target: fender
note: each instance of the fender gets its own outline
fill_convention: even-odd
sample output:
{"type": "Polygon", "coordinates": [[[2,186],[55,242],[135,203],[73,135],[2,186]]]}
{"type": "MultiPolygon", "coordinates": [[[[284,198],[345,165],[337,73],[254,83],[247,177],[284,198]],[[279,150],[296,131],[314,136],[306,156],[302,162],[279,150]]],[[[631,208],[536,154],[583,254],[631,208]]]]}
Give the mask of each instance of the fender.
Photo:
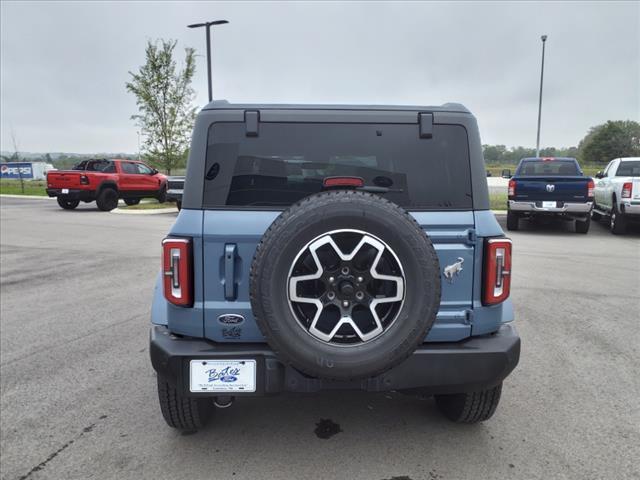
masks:
{"type": "Polygon", "coordinates": [[[112,188],[117,191],[119,191],[119,189],[117,183],[113,180],[104,180],[98,185],[97,192],[99,192],[104,188],[112,188]]]}

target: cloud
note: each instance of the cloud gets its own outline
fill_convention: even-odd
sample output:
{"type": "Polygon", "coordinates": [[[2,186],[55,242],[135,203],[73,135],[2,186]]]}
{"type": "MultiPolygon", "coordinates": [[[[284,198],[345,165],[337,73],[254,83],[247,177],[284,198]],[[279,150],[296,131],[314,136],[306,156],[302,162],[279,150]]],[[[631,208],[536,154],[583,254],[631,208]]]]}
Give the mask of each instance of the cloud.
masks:
{"type": "Polygon", "coordinates": [[[232,22],[214,30],[214,96],[236,102],[315,103],[438,104],[450,101],[464,103],[478,117],[483,142],[532,146],[535,142],[540,64],[540,33],[548,34],[543,111],[542,145],[574,146],[591,126],[612,119],[638,119],[640,108],[640,4],[634,2],[568,3],[536,3],[300,2],[171,3],[167,2],[61,2],[51,3],[3,2],[1,7],[1,100],[0,112],[2,149],[10,149],[10,129],[14,130],[24,151],[137,151],[136,127],[129,117],[136,112],[135,101],[123,88],[129,72],[143,64],[145,41],[158,38],[176,38],[180,49],[189,45],[198,48],[198,70],[194,81],[200,106],[207,102],[203,31],[186,29],[188,23],[224,17],[232,22]]]}

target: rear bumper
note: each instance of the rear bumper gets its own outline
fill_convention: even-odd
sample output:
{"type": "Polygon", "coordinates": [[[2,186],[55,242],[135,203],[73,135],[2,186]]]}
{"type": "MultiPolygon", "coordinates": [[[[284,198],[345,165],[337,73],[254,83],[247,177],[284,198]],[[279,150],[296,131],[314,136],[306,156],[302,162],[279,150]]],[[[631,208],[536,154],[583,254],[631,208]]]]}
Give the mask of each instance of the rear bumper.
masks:
{"type": "Polygon", "coordinates": [[[238,396],[257,396],[291,392],[311,393],[326,390],[347,390],[382,391],[415,389],[427,394],[454,393],[482,390],[499,384],[518,364],[520,352],[520,339],[513,324],[505,324],[496,333],[472,338],[460,342],[423,344],[405,361],[391,370],[375,377],[353,381],[334,381],[312,378],[281,362],[267,344],[222,344],[199,339],[175,337],[163,326],[151,326],[150,353],[153,369],[187,396],[222,396],[230,393],[199,392],[189,393],[189,361],[193,359],[255,359],[257,365],[256,392],[238,392],[232,394],[238,396]]]}
{"type": "Polygon", "coordinates": [[[182,200],[183,190],[178,190],[168,189],[166,193],[166,197],[168,201],[180,201],[182,200]]]}
{"type": "Polygon", "coordinates": [[[636,201],[622,201],[621,204],[621,210],[625,215],[629,215],[640,216],[640,202],[636,201]]]}
{"type": "Polygon", "coordinates": [[[91,201],[95,200],[95,191],[89,190],[72,189],[68,189],[68,193],[63,193],[61,189],[46,188],[47,196],[52,197],[63,196],[68,199],[73,200],[91,201]]]}
{"type": "Polygon", "coordinates": [[[568,214],[585,215],[590,213],[594,202],[584,202],[580,203],[566,202],[560,202],[562,206],[556,207],[542,207],[541,202],[531,201],[526,201],[508,200],[508,207],[510,211],[526,213],[555,214],[568,214]]]}

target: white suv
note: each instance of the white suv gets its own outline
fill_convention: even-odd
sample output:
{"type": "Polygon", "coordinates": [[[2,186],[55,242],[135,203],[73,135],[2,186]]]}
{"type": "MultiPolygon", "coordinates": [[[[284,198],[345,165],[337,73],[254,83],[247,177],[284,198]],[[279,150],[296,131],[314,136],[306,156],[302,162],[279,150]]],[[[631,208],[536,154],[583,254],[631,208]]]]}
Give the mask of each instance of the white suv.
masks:
{"type": "Polygon", "coordinates": [[[640,157],[630,157],[628,158],[618,158],[611,161],[603,172],[597,172],[594,196],[594,206],[592,214],[594,221],[603,216],[609,216],[611,231],[615,234],[625,233],[628,220],[640,220],[640,157]]]}

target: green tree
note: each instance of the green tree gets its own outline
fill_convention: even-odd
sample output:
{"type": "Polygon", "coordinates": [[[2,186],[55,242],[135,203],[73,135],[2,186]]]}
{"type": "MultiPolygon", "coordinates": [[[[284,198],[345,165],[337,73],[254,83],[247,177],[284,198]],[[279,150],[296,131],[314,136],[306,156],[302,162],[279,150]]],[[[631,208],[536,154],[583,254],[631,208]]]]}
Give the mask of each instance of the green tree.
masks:
{"type": "Polygon", "coordinates": [[[505,145],[483,145],[485,162],[490,163],[501,163],[505,161],[505,156],[507,153],[507,149],[505,145]]]}
{"type": "Polygon", "coordinates": [[[628,120],[626,121],[608,121],[604,124],[593,127],[590,130],[580,143],[578,147],[580,161],[586,163],[599,163],[603,164],[608,162],[612,159],[620,157],[640,156],[640,123],[634,121],[628,120]]]}
{"type": "Polygon", "coordinates": [[[195,94],[191,84],[195,69],[195,49],[186,48],[184,68],[178,71],[174,57],[174,52],[177,42],[172,40],[161,40],[157,42],[148,42],[146,49],[146,61],[137,73],[129,72],[132,81],[126,83],[127,90],[135,95],[139,113],[131,117],[142,130],[144,137],[142,149],[145,158],[148,162],[170,174],[171,170],[184,165],[185,152],[188,148],[192,129],[196,114],[196,109],[192,104],[195,94]]]}

